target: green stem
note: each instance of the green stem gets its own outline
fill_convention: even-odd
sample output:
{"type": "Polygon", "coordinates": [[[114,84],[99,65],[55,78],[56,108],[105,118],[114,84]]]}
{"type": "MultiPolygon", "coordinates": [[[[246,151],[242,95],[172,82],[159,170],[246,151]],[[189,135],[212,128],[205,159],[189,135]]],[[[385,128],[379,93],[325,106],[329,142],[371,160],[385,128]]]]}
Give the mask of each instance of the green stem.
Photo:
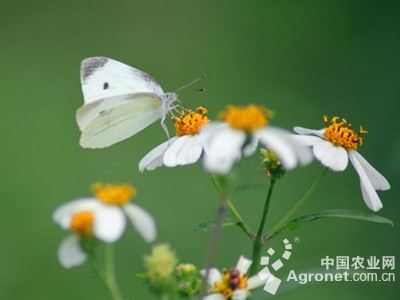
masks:
{"type": "Polygon", "coordinates": [[[271,201],[273,190],[276,182],[275,180],[271,180],[271,181],[266,198],[260,224],[257,233],[256,238],[253,243],[252,262],[251,268],[249,274],[252,275],[256,273],[258,267],[261,254],[262,244],[262,235],[264,230],[266,219],[269,209],[271,201]]]}
{"type": "Polygon", "coordinates": [[[271,239],[281,232],[281,230],[286,227],[285,226],[293,217],[303,206],[311,197],[313,195],[321,181],[323,177],[327,172],[328,168],[323,168],[316,179],[303,196],[289,211],[263,238],[264,243],[265,242],[271,239]]]}
{"type": "Polygon", "coordinates": [[[203,279],[203,288],[200,295],[199,299],[203,299],[204,293],[205,295],[208,279],[210,274],[210,270],[214,263],[215,258],[217,253],[221,234],[222,225],[227,209],[227,200],[225,195],[221,193],[221,197],[215,220],[215,226],[211,235],[209,244],[206,257],[204,271],[205,269],[205,275],[203,279]]]}
{"type": "MultiPolygon", "coordinates": [[[[255,235],[253,231],[234,205],[229,199],[226,200],[228,208],[231,213],[235,218],[237,222],[236,223],[237,226],[252,240],[254,240],[255,235]]],[[[211,175],[211,179],[218,193],[221,194],[222,190],[217,181],[216,180],[215,176],[211,175]]]]}
{"type": "Polygon", "coordinates": [[[216,189],[219,194],[220,199],[214,224],[214,228],[211,234],[209,244],[205,261],[205,265],[204,270],[205,270],[205,274],[203,278],[203,287],[201,291],[198,299],[202,299],[206,292],[207,286],[207,282],[210,274],[210,270],[214,263],[218,248],[221,234],[223,221],[227,211],[228,207],[228,202],[226,188],[226,178],[220,176],[219,180],[211,174],[212,181],[216,189]]]}
{"type": "Polygon", "coordinates": [[[252,240],[254,240],[255,236],[255,235],[251,228],[250,227],[238,211],[232,203],[230,200],[227,201],[228,207],[231,213],[235,218],[237,222],[236,223],[237,226],[252,240]]]}
{"type": "Polygon", "coordinates": [[[123,298],[119,289],[116,278],[114,262],[113,244],[107,244],[105,247],[104,260],[105,258],[104,271],[104,279],[113,300],[123,300],[123,298]]]}

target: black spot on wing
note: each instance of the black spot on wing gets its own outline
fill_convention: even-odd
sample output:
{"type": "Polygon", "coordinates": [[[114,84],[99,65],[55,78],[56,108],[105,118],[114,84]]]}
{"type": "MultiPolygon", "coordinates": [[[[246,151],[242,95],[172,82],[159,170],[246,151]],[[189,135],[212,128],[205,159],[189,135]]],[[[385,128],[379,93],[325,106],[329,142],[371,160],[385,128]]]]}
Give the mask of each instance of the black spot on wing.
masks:
{"type": "Polygon", "coordinates": [[[93,58],[88,58],[82,61],[81,68],[81,77],[84,81],[91,75],[99,68],[103,67],[108,61],[108,58],[104,57],[91,57],[93,58]]]}
{"type": "Polygon", "coordinates": [[[104,91],[105,90],[109,88],[109,83],[108,82],[104,82],[103,87],[104,91]]]}

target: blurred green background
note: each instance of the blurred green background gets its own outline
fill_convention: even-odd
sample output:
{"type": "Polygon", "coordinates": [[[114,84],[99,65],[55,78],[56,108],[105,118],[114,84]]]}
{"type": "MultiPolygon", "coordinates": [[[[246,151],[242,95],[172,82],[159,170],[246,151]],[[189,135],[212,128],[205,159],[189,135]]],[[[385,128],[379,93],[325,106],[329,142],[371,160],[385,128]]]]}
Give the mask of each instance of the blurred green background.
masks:
{"type": "MultiPolygon", "coordinates": [[[[228,103],[260,103],[277,112],[272,124],[288,128],[297,125],[313,128],[322,127],[322,114],[338,114],[352,121],[354,125],[362,124],[369,132],[360,152],[390,180],[393,189],[380,194],[384,204],[381,214],[399,224],[400,135],[399,131],[400,13],[397,1],[300,0],[286,1],[54,1],[47,0],[26,1],[1,0],[0,7],[1,144],[0,257],[0,299],[108,299],[107,293],[88,265],[68,271],[62,269],[56,259],[57,246],[65,235],[50,219],[51,212],[61,203],[89,193],[89,187],[94,181],[132,182],[140,193],[135,201],[152,212],[158,223],[159,241],[170,243],[183,261],[202,266],[209,236],[194,236],[193,231],[197,224],[214,218],[217,200],[216,193],[200,165],[173,169],[164,169],[140,174],[137,169],[138,160],[150,149],[166,138],[157,124],[133,138],[107,149],[95,151],[81,149],[78,144],[79,132],[73,115],[82,102],[79,78],[79,62],[87,56],[106,55],[142,69],[156,77],[166,90],[173,90],[201,74],[209,76],[197,86],[207,88],[206,94],[187,89],[181,93],[181,99],[189,106],[207,105],[212,117],[228,103]]],[[[278,249],[281,237],[300,238],[300,243],[294,245],[294,255],[282,273],[285,277],[290,268],[298,271],[319,267],[321,257],[343,255],[399,255],[399,227],[345,220],[325,220],[305,225],[296,231],[286,233],[270,244],[278,249]]],[[[274,297],[281,299],[398,299],[399,283],[325,283],[303,286],[274,297]]],[[[350,166],[344,173],[330,173],[304,211],[346,208],[369,212],[361,199],[358,178],[350,166]]],[[[151,248],[130,228],[117,247],[117,269],[123,294],[129,299],[152,299],[146,288],[133,275],[143,270],[141,256],[151,248]]],[[[253,157],[239,165],[237,184],[256,184],[252,190],[236,189],[231,196],[253,227],[257,225],[266,189],[259,158],[253,157]]],[[[270,212],[268,226],[279,219],[304,192],[318,174],[320,166],[315,162],[311,167],[294,170],[279,182],[270,212]]],[[[240,254],[250,255],[250,244],[236,228],[226,228],[217,258],[219,267],[233,265],[240,254]]]]}

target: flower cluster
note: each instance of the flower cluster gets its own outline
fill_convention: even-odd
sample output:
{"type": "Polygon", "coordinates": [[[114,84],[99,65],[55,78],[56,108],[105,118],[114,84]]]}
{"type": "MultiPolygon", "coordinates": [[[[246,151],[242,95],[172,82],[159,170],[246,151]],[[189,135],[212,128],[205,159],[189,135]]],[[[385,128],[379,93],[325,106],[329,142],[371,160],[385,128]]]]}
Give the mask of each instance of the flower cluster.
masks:
{"type": "Polygon", "coordinates": [[[390,189],[390,185],[384,176],[379,173],[360,153],[356,151],[358,147],[362,145],[363,141],[361,135],[367,133],[361,126],[359,131],[354,131],[345,119],[341,119],[337,116],[332,118],[329,123],[328,117],[324,115],[325,128],[318,130],[308,129],[300,127],[295,127],[294,130],[297,134],[294,138],[306,146],[312,147],[314,156],[325,166],[334,171],[344,171],[348,164],[349,158],[359,176],[362,194],[364,201],[369,208],[374,211],[380,210],[383,206],[381,201],[376,191],[379,190],[386,190],[390,189]]]}
{"type": "Polygon", "coordinates": [[[313,130],[295,126],[294,130],[298,135],[293,135],[283,129],[270,126],[271,111],[253,104],[243,107],[229,106],[219,114],[221,121],[210,121],[206,115],[208,110],[201,106],[197,111],[189,111],[174,119],[177,136],[158,146],[148,153],[139,163],[139,170],[152,170],[159,166],[164,165],[170,167],[195,163],[202,157],[205,168],[209,173],[227,175],[242,156],[249,156],[253,154],[259,145],[265,149],[270,157],[273,156],[283,170],[290,170],[299,165],[306,165],[312,161],[311,147],[314,155],[323,165],[335,171],[345,171],[349,158],[359,175],[363,198],[368,207],[375,212],[383,207],[376,190],[388,190],[390,186],[386,179],[377,171],[356,151],[363,142],[362,135],[367,132],[362,127],[357,131],[353,130],[350,123],[336,116],[329,121],[328,117],[324,116],[325,129],[313,130]]]}
{"type": "Polygon", "coordinates": [[[87,259],[88,255],[84,248],[84,242],[89,239],[94,238],[107,243],[113,243],[120,239],[125,230],[128,219],[141,236],[148,242],[153,242],[156,238],[156,227],[154,219],[149,213],[139,206],[130,202],[135,194],[135,187],[126,184],[118,185],[114,185],[97,183],[93,185],[94,197],[79,198],[63,205],[56,209],[52,216],[54,221],[63,229],[71,233],[61,244],[58,253],[58,257],[61,265],[66,268],[70,268],[80,265],[87,259]]]}
{"type": "Polygon", "coordinates": [[[258,274],[248,278],[247,273],[252,263],[252,261],[241,255],[236,265],[236,266],[230,269],[223,269],[222,272],[214,268],[210,269],[210,274],[208,278],[208,283],[210,294],[203,300],[220,300],[231,299],[235,300],[246,299],[250,294],[251,290],[258,288],[266,283],[266,279],[262,279],[258,274]]]}
{"type": "MultiPolygon", "coordinates": [[[[236,219],[236,225],[249,237],[253,247],[252,260],[241,255],[235,267],[220,270],[213,267],[213,255],[212,251],[207,254],[210,263],[201,272],[195,265],[188,263],[180,263],[176,254],[166,243],[153,246],[151,254],[144,256],[144,273],[138,275],[148,286],[151,291],[164,299],[192,299],[199,296],[206,300],[243,300],[251,297],[251,291],[265,284],[267,279],[257,275],[260,252],[264,242],[271,239],[292,223],[294,214],[313,192],[307,192],[305,197],[269,232],[263,232],[275,182],[288,172],[299,166],[310,164],[315,158],[325,167],[334,171],[344,171],[350,160],[360,179],[362,196],[368,208],[376,212],[384,207],[376,191],[390,189],[389,183],[358,151],[363,142],[364,129],[354,130],[349,122],[336,116],[330,119],[324,115],[325,128],[318,130],[294,127],[294,132],[271,125],[272,111],[261,106],[251,104],[246,106],[227,106],[219,115],[217,120],[210,119],[207,108],[201,106],[193,110],[176,105],[180,110],[170,111],[175,129],[175,136],[157,146],[145,155],[139,162],[139,171],[152,170],[162,166],[173,167],[189,165],[200,161],[206,172],[210,174],[221,199],[216,221],[210,226],[217,238],[227,208],[236,219]],[[269,187],[258,230],[254,232],[227,197],[226,184],[230,174],[240,160],[260,152],[265,174],[269,179],[269,187]]],[[[78,266],[88,259],[96,256],[96,246],[116,243],[125,231],[127,222],[129,221],[146,242],[150,243],[156,240],[156,227],[155,220],[148,212],[131,201],[136,195],[136,189],[130,184],[111,184],[97,183],[92,186],[93,196],[76,199],[57,208],[53,215],[54,222],[69,233],[59,247],[58,258],[61,265],[66,268],[78,266]]],[[[115,300],[122,298],[116,286],[113,269],[103,277],[115,300]]],[[[113,265],[108,261],[105,266],[113,265]]],[[[218,248],[214,245],[210,249],[218,248]]]]}
{"type": "Polygon", "coordinates": [[[144,257],[144,265],[146,269],[146,273],[138,275],[140,278],[148,283],[153,292],[160,294],[178,295],[184,298],[196,295],[200,292],[202,281],[201,275],[197,268],[193,264],[185,263],[180,263],[174,251],[173,252],[168,244],[158,244],[153,247],[151,254],[144,257]]]}
{"type": "Polygon", "coordinates": [[[220,115],[221,121],[211,121],[206,117],[207,111],[204,107],[197,108],[197,112],[189,111],[174,119],[177,136],[151,150],[139,163],[139,170],[153,170],[157,167],[163,165],[170,167],[195,163],[202,157],[205,170],[211,173],[225,175],[229,173],[242,156],[251,156],[256,150],[258,145],[268,148],[280,159],[284,168],[289,170],[294,168],[299,164],[303,165],[311,162],[312,157],[308,149],[292,139],[289,131],[268,125],[272,115],[271,111],[253,104],[244,107],[234,106],[227,107],[220,115]]]}

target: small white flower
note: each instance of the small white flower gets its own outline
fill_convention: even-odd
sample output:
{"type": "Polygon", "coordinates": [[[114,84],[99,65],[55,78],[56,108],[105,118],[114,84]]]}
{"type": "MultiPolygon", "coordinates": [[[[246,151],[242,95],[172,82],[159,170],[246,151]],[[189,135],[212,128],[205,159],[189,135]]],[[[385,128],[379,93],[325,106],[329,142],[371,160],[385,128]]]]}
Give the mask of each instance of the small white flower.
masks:
{"type": "Polygon", "coordinates": [[[329,122],[327,116],[323,116],[326,128],[319,130],[313,130],[295,126],[294,130],[298,135],[293,136],[296,140],[307,146],[311,146],[315,157],[325,166],[334,171],[344,171],[348,164],[349,158],[359,176],[362,195],[365,203],[372,211],[379,211],[383,206],[381,201],[376,191],[379,190],[386,190],[390,189],[390,185],[383,175],[378,172],[374,167],[369,164],[367,160],[356,151],[363,141],[361,135],[366,132],[361,127],[359,131],[351,130],[351,124],[348,124],[346,120],[335,117],[329,122]]]}
{"type": "Polygon", "coordinates": [[[205,169],[212,173],[220,174],[224,175],[230,172],[233,166],[243,155],[248,156],[255,152],[259,144],[273,152],[279,159],[286,170],[294,169],[299,163],[303,165],[311,162],[312,158],[311,152],[307,148],[296,142],[291,138],[290,133],[282,129],[270,126],[268,126],[269,111],[255,105],[250,105],[245,107],[239,107],[231,106],[227,108],[221,116],[224,122],[211,122],[204,126],[200,134],[201,135],[205,153],[204,158],[204,163],[205,169]]]}
{"type": "MultiPolygon", "coordinates": [[[[227,299],[238,300],[243,300],[250,296],[250,291],[263,285],[266,283],[266,279],[262,279],[257,274],[249,278],[246,275],[252,263],[252,261],[241,255],[235,267],[230,270],[225,270],[221,273],[218,269],[212,268],[209,271],[208,281],[207,283],[210,290],[210,294],[202,299],[205,300],[223,300],[227,299]]],[[[205,270],[202,270],[202,275],[205,276],[205,270]]]]}
{"type": "Polygon", "coordinates": [[[135,204],[129,202],[133,197],[135,193],[135,189],[129,185],[107,185],[97,184],[93,187],[96,197],[77,199],[62,205],[56,209],[52,216],[55,223],[65,230],[69,230],[72,234],[67,237],[60,245],[58,253],[59,263],[66,268],[71,268],[82,264],[87,259],[87,253],[81,248],[81,242],[84,238],[92,236],[106,243],[112,243],[117,241],[121,237],[125,230],[126,226],[126,219],[128,218],[139,233],[147,242],[151,242],[155,240],[156,236],[156,228],[155,221],[149,213],[135,204]]]}
{"type": "Polygon", "coordinates": [[[174,118],[174,122],[176,130],[176,136],[152,149],[149,153],[145,155],[139,163],[139,171],[149,170],[153,170],[158,167],[163,165],[170,167],[181,166],[196,163],[200,158],[203,153],[203,148],[199,134],[200,129],[210,120],[206,117],[207,111],[204,107],[200,107],[195,111],[191,111],[176,118],[174,118]]]}

